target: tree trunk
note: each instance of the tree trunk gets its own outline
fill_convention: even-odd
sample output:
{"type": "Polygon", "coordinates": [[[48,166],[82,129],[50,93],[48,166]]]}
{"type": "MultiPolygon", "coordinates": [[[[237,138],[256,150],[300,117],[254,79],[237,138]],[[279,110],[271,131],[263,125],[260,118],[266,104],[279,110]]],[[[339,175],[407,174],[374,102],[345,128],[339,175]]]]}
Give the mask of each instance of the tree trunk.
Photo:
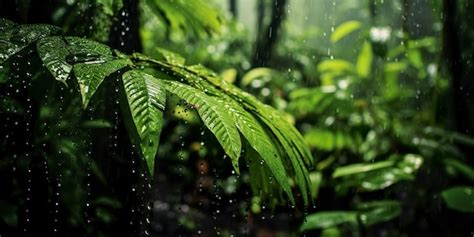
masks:
{"type": "Polygon", "coordinates": [[[137,0],[123,0],[123,7],[120,11],[118,15],[118,19],[114,23],[110,32],[109,44],[112,48],[117,49],[125,53],[130,54],[134,52],[142,52],[142,46],[140,37],[139,32],[139,25],[140,19],[137,0]]]}
{"type": "MultiPolygon", "coordinates": [[[[273,53],[276,43],[278,39],[282,23],[286,15],[286,8],[287,0],[273,0],[272,10],[271,21],[265,29],[259,28],[257,34],[258,36],[255,48],[255,52],[252,61],[252,67],[261,67],[268,66],[268,63],[273,53]]],[[[263,1],[260,1],[258,9],[259,13],[264,12],[260,8],[263,1]]],[[[263,13],[258,19],[259,23],[263,21],[263,13]]]]}
{"type": "Polygon", "coordinates": [[[238,17],[238,11],[237,0],[229,0],[229,9],[234,19],[237,19],[238,17]]]}
{"type": "MultiPolygon", "coordinates": [[[[458,8],[458,1],[454,0],[443,0],[443,50],[442,54],[445,59],[447,72],[450,74],[451,80],[451,99],[450,103],[451,115],[450,124],[452,128],[459,132],[470,136],[474,136],[474,85],[469,74],[473,72],[473,67],[465,63],[467,59],[463,59],[463,51],[467,51],[467,55],[472,55],[473,50],[469,44],[465,45],[464,42],[470,42],[469,30],[461,30],[462,20],[458,18],[461,14],[458,8]]],[[[460,146],[466,155],[473,151],[472,147],[466,147],[460,146]]],[[[470,27],[470,22],[463,22],[470,27]]]]}

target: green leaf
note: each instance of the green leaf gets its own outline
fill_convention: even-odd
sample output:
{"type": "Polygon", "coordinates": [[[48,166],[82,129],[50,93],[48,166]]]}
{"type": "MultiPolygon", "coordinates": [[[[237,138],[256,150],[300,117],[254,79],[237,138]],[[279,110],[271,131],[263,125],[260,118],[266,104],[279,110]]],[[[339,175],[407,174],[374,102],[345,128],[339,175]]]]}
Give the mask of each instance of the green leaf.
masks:
{"type": "Polygon", "coordinates": [[[156,48],[157,52],[161,55],[166,62],[173,65],[179,65],[181,66],[185,64],[185,60],[184,58],[177,54],[162,48],[156,48]]]}
{"type": "Polygon", "coordinates": [[[354,164],[346,166],[338,167],[334,172],[332,176],[333,178],[337,178],[343,176],[351,175],[359,173],[363,173],[371,171],[389,167],[393,166],[394,162],[390,161],[380,161],[382,162],[370,163],[366,163],[354,164]]]}
{"type": "Polygon", "coordinates": [[[330,41],[334,43],[345,37],[356,30],[357,30],[361,27],[361,23],[358,21],[348,21],[339,25],[334,31],[331,35],[330,41]]]}
{"type": "Polygon", "coordinates": [[[351,62],[344,60],[338,59],[334,59],[332,60],[325,60],[319,63],[317,67],[317,68],[320,73],[331,72],[338,73],[349,72],[353,72],[354,70],[354,66],[351,62]]]}
{"type": "Polygon", "coordinates": [[[397,168],[387,168],[383,169],[364,174],[361,178],[357,178],[360,182],[359,186],[365,190],[370,191],[380,190],[388,187],[398,182],[405,180],[413,180],[414,178],[412,174],[408,174],[397,168]]]}
{"type": "Polygon", "coordinates": [[[262,68],[254,68],[246,73],[242,78],[241,83],[244,86],[246,86],[250,84],[253,80],[264,77],[271,77],[273,73],[273,70],[269,68],[265,68],[261,67],[262,68]]]}
{"type": "Polygon", "coordinates": [[[453,168],[462,174],[472,182],[474,182],[474,169],[465,163],[455,159],[446,159],[444,160],[443,160],[446,165],[451,167],[453,168]]]}
{"type": "Polygon", "coordinates": [[[181,83],[173,81],[165,81],[166,89],[170,92],[186,101],[194,108],[196,108],[203,122],[216,137],[226,153],[231,159],[235,170],[239,173],[238,162],[241,150],[241,143],[240,136],[233,120],[228,113],[226,108],[214,98],[205,94],[199,90],[181,83]]]}
{"type": "Polygon", "coordinates": [[[308,174],[311,181],[311,185],[310,186],[312,198],[314,201],[318,196],[319,190],[322,183],[322,177],[323,177],[321,172],[312,172],[308,174]]]}
{"type": "Polygon", "coordinates": [[[89,40],[76,37],[47,37],[38,41],[37,46],[38,52],[43,62],[48,69],[57,80],[62,82],[67,85],[67,81],[74,64],[84,63],[87,64],[95,64],[107,62],[113,60],[112,51],[105,45],[89,40]]]}
{"type": "Polygon", "coordinates": [[[174,31],[181,31],[185,33],[191,32],[200,37],[207,35],[211,35],[214,33],[219,33],[221,30],[221,18],[218,10],[210,6],[208,2],[201,0],[195,0],[191,1],[183,0],[149,0],[145,2],[162,20],[164,22],[174,31]]]}
{"type": "Polygon", "coordinates": [[[365,41],[359,54],[357,60],[356,67],[356,71],[359,76],[363,78],[367,78],[370,75],[373,58],[373,54],[371,42],[365,41]]]}
{"type": "Polygon", "coordinates": [[[104,13],[110,16],[114,16],[123,6],[123,0],[97,0],[97,3],[101,6],[104,13]]]}
{"type": "MultiPolygon", "coordinates": [[[[127,100],[127,105],[133,121],[135,130],[140,140],[133,142],[138,143],[142,154],[146,162],[151,175],[153,178],[154,170],[154,162],[159,143],[159,139],[162,128],[163,120],[163,112],[165,108],[166,96],[166,92],[161,82],[161,81],[146,73],[136,70],[132,70],[122,74],[122,79],[127,100]]],[[[131,136],[133,141],[134,136],[131,136]]]]}
{"type": "Polygon", "coordinates": [[[66,61],[66,57],[70,54],[67,48],[67,44],[62,37],[55,36],[53,37],[47,37],[42,39],[37,42],[37,47],[38,53],[44,64],[55,78],[60,81],[67,85],[66,82],[72,69],[72,65],[66,61]]]}
{"type": "Polygon", "coordinates": [[[82,124],[83,127],[88,128],[109,128],[113,127],[111,123],[109,121],[101,119],[95,119],[97,120],[86,121],[83,123],[82,124]]]}
{"type": "MultiPolygon", "coordinates": [[[[257,119],[246,111],[236,102],[232,100],[224,101],[226,109],[235,122],[238,129],[242,135],[246,138],[250,145],[261,157],[264,163],[269,169],[277,181],[281,186],[283,190],[288,196],[292,202],[294,201],[290,186],[282,159],[277,148],[270,137],[265,130],[263,126],[259,123],[257,119]]],[[[260,171],[253,173],[262,173],[260,171]]]]}
{"type": "Polygon", "coordinates": [[[401,211],[401,206],[398,201],[386,200],[381,201],[377,201],[365,203],[358,204],[357,207],[360,211],[359,217],[362,224],[366,226],[369,226],[389,221],[399,216],[401,211]]]}
{"type": "Polygon", "coordinates": [[[474,187],[468,186],[459,186],[451,188],[444,190],[441,194],[441,195],[443,199],[449,208],[459,211],[464,212],[474,212],[474,187]]]}
{"type": "Polygon", "coordinates": [[[348,224],[357,225],[357,212],[353,211],[331,211],[329,212],[320,212],[308,215],[303,223],[300,228],[300,231],[304,231],[318,229],[322,229],[335,226],[342,224],[348,224]]]}
{"type": "Polygon", "coordinates": [[[98,88],[105,78],[111,74],[125,67],[129,64],[129,61],[125,59],[116,60],[105,62],[95,62],[79,63],[74,65],[73,70],[78,82],[82,98],[84,108],[86,108],[90,100],[95,93],[98,88]]]}
{"type": "Polygon", "coordinates": [[[0,22],[0,28],[5,30],[0,30],[0,65],[4,62],[9,58],[22,50],[30,44],[40,39],[49,35],[59,34],[61,30],[55,26],[39,24],[31,25],[17,25],[8,20],[2,19],[0,22]]]}

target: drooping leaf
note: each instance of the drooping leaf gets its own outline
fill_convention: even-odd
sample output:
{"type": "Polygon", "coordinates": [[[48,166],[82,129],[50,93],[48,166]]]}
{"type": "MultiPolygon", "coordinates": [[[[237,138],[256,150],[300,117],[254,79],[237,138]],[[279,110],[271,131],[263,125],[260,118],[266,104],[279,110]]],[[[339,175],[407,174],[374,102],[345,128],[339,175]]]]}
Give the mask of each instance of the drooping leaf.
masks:
{"type": "Polygon", "coordinates": [[[129,63],[129,61],[125,59],[119,59],[106,62],[95,62],[79,63],[74,65],[73,70],[78,82],[82,98],[84,108],[86,108],[90,100],[95,93],[98,88],[106,77],[122,68],[126,67],[129,63]]]}
{"type": "Polygon", "coordinates": [[[193,107],[197,110],[202,120],[206,126],[216,137],[226,153],[231,158],[234,168],[237,172],[239,171],[238,162],[241,150],[241,143],[240,136],[236,127],[234,124],[233,120],[227,112],[225,107],[214,98],[197,89],[191,87],[184,84],[172,81],[165,81],[164,83],[168,91],[188,102],[193,107]]]}
{"type": "Polygon", "coordinates": [[[161,132],[163,121],[163,112],[165,108],[166,92],[161,82],[161,81],[146,73],[136,70],[132,70],[122,74],[122,79],[126,96],[128,102],[126,107],[128,107],[137,133],[140,141],[133,141],[138,143],[142,154],[146,162],[151,175],[153,178],[154,170],[154,163],[159,141],[159,137],[161,132]]]}
{"type": "Polygon", "coordinates": [[[316,229],[322,229],[335,226],[342,224],[348,224],[357,225],[357,212],[353,211],[332,211],[330,212],[320,212],[308,215],[303,223],[300,228],[300,231],[304,231],[316,229]]]}
{"type": "Polygon", "coordinates": [[[9,58],[15,54],[19,52],[30,44],[46,36],[51,35],[59,34],[61,30],[57,27],[49,25],[38,24],[30,25],[17,25],[8,20],[2,19],[0,22],[0,28],[2,29],[0,32],[0,65],[4,62],[9,58]]]}
{"type": "Polygon", "coordinates": [[[358,21],[357,21],[351,20],[353,21],[348,21],[341,24],[337,27],[331,35],[330,41],[334,43],[337,42],[348,35],[361,27],[361,23],[358,21]]]}
{"type": "Polygon", "coordinates": [[[468,186],[456,186],[458,187],[454,187],[444,190],[441,194],[441,195],[443,199],[449,208],[459,211],[464,212],[474,212],[474,187],[468,186]]]}
{"type": "MultiPolygon", "coordinates": [[[[307,196],[307,192],[310,182],[306,168],[306,165],[311,165],[313,161],[309,150],[302,137],[296,129],[285,120],[281,114],[269,106],[259,102],[256,98],[249,94],[238,89],[233,85],[221,79],[215,74],[203,69],[192,68],[199,74],[210,83],[220,89],[223,94],[232,98],[232,101],[239,101],[241,106],[247,111],[249,111],[261,121],[271,132],[276,146],[282,146],[283,148],[279,157],[286,158],[291,164],[295,173],[297,183],[303,196],[307,196]]],[[[279,166],[278,164],[273,164],[277,166],[270,167],[270,169],[284,189],[287,181],[283,179],[282,173],[277,174],[275,172],[279,166]]],[[[306,205],[307,202],[306,197],[303,197],[306,205]]],[[[291,192],[284,191],[288,194],[291,192]]]]}
{"type": "Polygon", "coordinates": [[[71,65],[66,61],[66,57],[70,54],[67,48],[67,44],[62,37],[55,36],[53,37],[47,37],[42,39],[37,42],[37,49],[40,56],[44,64],[55,78],[59,81],[64,82],[67,86],[66,82],[72,69],[72,65],[71,65]]]}
{"type": "Polygon", "coordinates": [[[275,145],[272,140],[266,132],[263,127],[257,120],[257,119],[246,111],[234,101],[230,100],[225,102],[225,105],[230,115],[236,123],[236,125],[242,135],[246,138],[250,145],[261,157],[264,163],[263,164],[268,167],[270,171],[281,186],[282,189],[287,195],[292,202],[294,201],[290,186],[282,159],[275,145]]]}

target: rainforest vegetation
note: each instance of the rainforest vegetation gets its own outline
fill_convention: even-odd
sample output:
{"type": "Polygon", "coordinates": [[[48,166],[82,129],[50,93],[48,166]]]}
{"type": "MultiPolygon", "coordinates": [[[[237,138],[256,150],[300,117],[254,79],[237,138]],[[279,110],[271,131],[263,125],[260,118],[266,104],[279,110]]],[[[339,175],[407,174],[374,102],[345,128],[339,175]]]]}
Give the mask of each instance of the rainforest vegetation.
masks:
{"type": "Polygon", "coordinates": [[[474,44],[474,4],[467,0],[146,0],[10,0],[0,2],[0,236],[325,236],[474,236],[474,44]]]}

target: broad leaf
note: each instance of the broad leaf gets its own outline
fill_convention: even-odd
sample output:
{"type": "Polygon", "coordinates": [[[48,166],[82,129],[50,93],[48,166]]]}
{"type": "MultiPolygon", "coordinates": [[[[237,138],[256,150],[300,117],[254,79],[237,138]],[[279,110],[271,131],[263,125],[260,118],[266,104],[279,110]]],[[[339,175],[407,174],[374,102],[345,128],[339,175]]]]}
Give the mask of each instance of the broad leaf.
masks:
{"type": "Polygon", "coordinates": [[[38,41],[37,46],[38,52],[43,62],[48,69],[57,80],[67,84],[67,80],[69,76],[74,64],[85,63],[90,64],[101,63],[113,60],[112,51],[105,45],[89,40],[76,37],[47,37],[38,41]]]}
{"type": "Polygon", "coordinates": [[[60,33],[60,29],[54,26],[48,25],[39,24],[31,25],[17,25],[5,19],[1,19],[0,24],[0,65],[4,62],[9,58],[15,54],[19,52],[30,44],[46,36],[60,33]]]}
{"type": "Polygon", "coordinates": [[[165,107],[166,95],[164,87],[160,81],[152,76],[143,72],[136,70],[132,70],[123,74],[122,79],[130,113],[137,133],[140,140],[135,142],[139,144],[142,154],[146,161],[149,170],[152,177],[154,173],[154,162],[159,142],[159,138],[163,122],[163,111],[165,107]]]}
{"type": "Polygon", "coordinates": [[[464,212],[474,212],[474,187],[468,186],[457,186],[459,187],[455,187],[442,191],[441,195],[443,199],[449,208],[459,211],[464,212]]]}
{"type": "Polygon", "coordinates": [[[84,108],[86,108],[90,100],[100,85],[106,77],[122,68],[126,67],[129,63],[129,61],[125,59],[119,59],[106,62],[96,61],[98,62],[91,62],[75,64],[73,68],[75,75],[77,79],[82,97],[83,104],[84,108]]]}
{"type": "Polygon", "coordinates": [[[188,102],[192,108],[196,108],[202,120],[208,129],[214,134],[226,153],[231,158],[234,168],[237,172],[239,171],[238,162],[241,150],[241,143],[240,136],[232,118],[230,116],[222,104],[212,97],[207,95],[201,91],[184,84],[172,81],[165,81],[166,89],[170,92],[188,102]]]}

